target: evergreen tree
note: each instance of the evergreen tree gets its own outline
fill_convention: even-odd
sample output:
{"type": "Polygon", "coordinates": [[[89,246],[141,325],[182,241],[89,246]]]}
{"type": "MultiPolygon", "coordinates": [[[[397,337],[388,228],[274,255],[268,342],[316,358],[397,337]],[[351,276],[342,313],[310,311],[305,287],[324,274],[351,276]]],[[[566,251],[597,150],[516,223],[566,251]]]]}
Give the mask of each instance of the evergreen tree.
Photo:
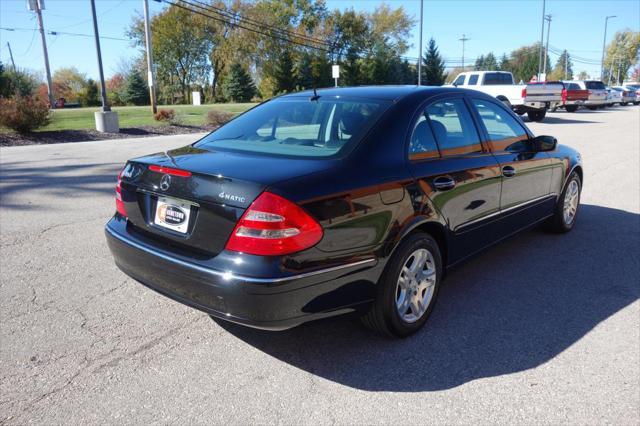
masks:
{"type": "Polygon", "coordinates": [[[560,55],[556,64],[554,68],[548,76],[547,80],[569,80],[573,78],[573,72],[572,67],[573,65],[571,61],[570,56],[565,49],[561,55],[560,55]]]}
{"type": "Polygon", "coordinates": [[[276,65],[275,73],[274,77],[275,81],[275,92],[274,94],[291,92],[295,90],[296,82],[294,74],[293,60],[289,49],[285,48],[283,52],[279,56],[276,65]]]}
{"type": "Polygon", "coordinates": [[[149,103],[149,94],[146,83],[139,71],[137,69],[133,69],[127,78],[125,93],[125,100],[128,104],[139,105],[145,105],[149,103]]]}
{"type": "Polygon", "coordinates": [[[484,70],[485,59],[484,55],[480,55],[476,60],[475,62],[474,69],[475,70],[477,71],[484,70]]]}
{"type": "Polygon", "coordinates": [[[101,104],[99,97],[98,91],[98,87],[95,81],[89,78],[86,82],[81,92],[78,97],[78,100],[82,106],[97,106],[101,104]]]}
{"type": "Polygon", "coordinates": [[[309,89],[314,87],[313,71],[312,64],[312,59],[308,52],[303,52],[294,66],[294,75],[297,89],[302,90],[309,89]]]}
{"type": "Polygon", "coordinates": [[[499,70],[506,71],[510,71],[511,69],[511,65],[509,59],[506,54],[503,54],[501,58],[498,66],[499,68],[499,70]]]}
{"type": "Polygon", "coordinates": [[[484,65],[484,70],[493,71],[498,70],[498,63],[496,58],[492,51],[490,53],[485,56],[483,67],[484,65]]]}
{"type": "Polygon", "coordinates": [[[234,102],[248,102],[256,93],[256,88],[252,78],[242,65],[236,62],[231,65],[230,70],[224,82],[223,90],[227,98],[234,102]]]}
{"type": "Polygon", "coordinates": [[[446,78],[444,62],[438,51],[435,40],[432,37],[429,41],[423,61],[423,70],[424,68],[423,80],[426,85],[435,86],[440,86],[444,84],[446,78]]]}

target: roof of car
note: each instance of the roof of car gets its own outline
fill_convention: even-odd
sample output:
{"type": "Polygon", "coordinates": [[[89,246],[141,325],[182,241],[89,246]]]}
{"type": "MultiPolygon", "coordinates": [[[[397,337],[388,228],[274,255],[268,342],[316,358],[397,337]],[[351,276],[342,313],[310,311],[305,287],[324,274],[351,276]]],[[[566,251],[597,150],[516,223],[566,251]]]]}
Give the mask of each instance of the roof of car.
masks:
{"type": "MultiPolygon", "coordinates": [[[[316,89],[317,96],[321,96],[340,97],[338,96],[390,100],[397,100],[406,96],[419,92],[428,92],[431,94],[435,94],[456,89],[452,87],[405,85],[400,85],[396,86],[369,86],[347,87],[330,88],[316,89]]],[[[305,91],[293,93],[282,96],[282,98],[306,96],[310,97],[314,95],[314,90],[305,90],[305,91]]]]}

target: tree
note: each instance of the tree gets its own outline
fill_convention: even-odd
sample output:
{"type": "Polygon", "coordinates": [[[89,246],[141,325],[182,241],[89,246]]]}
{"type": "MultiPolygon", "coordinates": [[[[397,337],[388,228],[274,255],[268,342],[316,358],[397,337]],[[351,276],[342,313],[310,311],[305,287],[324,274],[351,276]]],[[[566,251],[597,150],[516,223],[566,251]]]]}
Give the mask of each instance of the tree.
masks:
{"type": "Polygon", "coordinates": [[[118,106],[126,104],[126,79],[124,75],[119,73],[116,73],[109,79],[105,82],[107,93],[108,100],[110,105],[118,106]]]}
{"type": "Polygon", "coordinates": [[[80,72],[74,67],[64,67],[56,70],[52,77],[53,92],[57,98],[64,98],[66,102],[80,102],[80,98],[87,83],[87,79],[86,74],[80,72]]]}
{"type": "Polygon", "coordinates": [[[498,69],[504,71],[511,71],[511,65],[509,59],[506,54],[503,53],[498,66],[498,69]]]}
{"type": "Polygon", "coordinates": [[[0,96],[8,98],[17,94],[21,96],[28,96],[34,94],[39,85],[38,78],[33,74],[26,70],[14,69],[13,67],[10,69],[6,69],[0,62],[0,96]]]}
{"type": "Polygon", "coordinates": [[[296,82],[292,57],[291,52],[289,48],[285,48],[281,54],[279,59],[277,62],[274,78],[275,82],[275,93],[287,93],[295,90],[296,82]]]}
{"type": "MultiPolygon", "coordinates": [[[[515,81],[529,81],[532,77],[538,73],[539,53],[540,44],[537,43],[532,45],[520,47],[511,53],[509,62],[510,66],[510,71],[513,73],[515,81]]],[[[548,57],[547,58],[547,63],[551,63],[548,57]]]]}
{"type": "Polygon", "coordinates": [[[313,71],[312,64],[312,59],[311,55],[307,52],[303,52],[299,57],[297,62],[294,65],[294,70],[293,74],[295,78],[296,85],[296,89],[301,90],[312,88],[314,87],[313,71]]]}
{"type": "Polygon", "coordinates": [[[252,78],[239,62],[231,65],[229,73],[224,83],[223,89],[227,98],[234,102],[249,102],[256,92],[255,85],[252,78]]]}
{"type": "Polygon", "coordinates": [[[491,52],[486,55],[484,63],[484,70],[494,70],[492,71],[498,70],[499,66],[498,67],[498,62],[493,52],[491,52]]]}
{"type": "Polygon", "coordinates": [[[584,70],[580,72],[577,77],[578,80],[585,80],[589,79],[589,74],[585,71],[584,70]]]}
{"type": "Polygon", "coordinates": [[[480,55],[476,60],[474,66],[474,70],[478,71],[486,69],[484,67],[485,59],[484,55],[480,55]]]}
{"type": "Polygon", "coordinates": [[[431,38],[428,43],[423,60],[423,68],[424,72],[423,77],[424,84],[431,86],[440,86],[444,84],[446,78],[444,62],[438,51],[435,40],[431,38]]]}
{"type": "Polygon", "coordinates": [[[88,79],[85,83],[85,85],[78,96],[78,100],[82,106],[96,106],[101,104],[98,93],[98,86],[94,80],[88,79]]]}
{"type": "MultiPolygon", "coordinates": [[[[191,86],[195,84],[203,84],[210,69],[208,55],[211,49],[211,43],[201,22],[197,19],[197,15],[188,10],[171,5],[160,13],[154,16],[151,21],[152,35],[152,44],[154,52],[154,61],[157,68],[156,75],[158,83],[178,87],[183,102],[188,102],[190,95],[191,86]]],[[[143,20],[139,18],[134,20],[129,30],[128,34],[138,46],[144,46],[145,40],[143,20]]],[[[173,96],[168,100],[173,101],[173,96]]]]}
{"type": "Polygon", "coordinates": [[[567,51],[565,49],[559,57],[554,68],[551,72],[547,78],[547,80],[569,80],[573,78],[573,72],[572,68],[573,64],[567,51]]]}
{"type": "Polygon", "coordinates": [[[125,95],[124,97],[126,103],[136,105],[144,105],[149,104],[149,94],[146,83],[139,71],[134,69],[127,78],[126,83],[125,95]]]}
{"type": "Polygon", "coordinates": [[[603,81],[609,81],[610,73],[613,80],[617,80],[619,75],[618,84],[622,84],[627,77],[628,71],[630,67],[637,63],[638,54],[640,49],[640,32],[635,32],[629,29],[625,29],[616,33],[613,39],[607,47],[604,65],[603,81]]]}

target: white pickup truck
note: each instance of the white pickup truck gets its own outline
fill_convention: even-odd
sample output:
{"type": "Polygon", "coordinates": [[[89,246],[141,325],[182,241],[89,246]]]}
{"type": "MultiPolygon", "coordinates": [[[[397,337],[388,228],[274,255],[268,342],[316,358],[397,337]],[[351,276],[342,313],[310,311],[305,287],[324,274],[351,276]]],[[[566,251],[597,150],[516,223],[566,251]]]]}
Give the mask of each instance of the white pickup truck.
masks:
{"type": "Polygon", "coordinates": [[[460,73],[453,82],[453,86],[477,90],[493,96],[501,101],[519,115],[527,114],[531,121],[543,121],[546,115],[546,110],[562,104],[562,95],[563,85],[558,83],[541,83],[515,84],[513,76],[510,72],[500,71],[472,71],[460,73]]]}

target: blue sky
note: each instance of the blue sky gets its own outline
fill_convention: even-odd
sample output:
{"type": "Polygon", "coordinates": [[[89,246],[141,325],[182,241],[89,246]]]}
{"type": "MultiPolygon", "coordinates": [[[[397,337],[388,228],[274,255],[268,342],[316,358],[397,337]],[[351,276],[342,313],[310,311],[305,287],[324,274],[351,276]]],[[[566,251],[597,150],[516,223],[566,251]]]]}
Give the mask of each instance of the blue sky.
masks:
{"type": "MultiPolygon", "coordinates": [[[[424,45],[430,37],[434,37],[444,58],[459,61],[463,50],[459,39],[463,33],[470,39],[466,44],[465,55],[467,59],[492,51],[497,55],[540,40],[542,0],[424,0],[424,45]]],[[[627,28],[640,32],[640,0],[547,0],[547,12],[553,15],[550,34],[550,45],[560,49],[566,49],[575,56],[592,60],[600,60],[604,27],[604,16],[617,14],[617,18],[610,19],[607,36],[608,42],[616,31],[627,28]]],[[[26,0],[0,0],[0,27],[17,29],[11,32],[0,28],[0,58],[5,65],[10,62],[7,42],[11,44],[16,66],[44,72],[43,57],[39,34],[33,31],[38,26],[34,14],[26,9],[26,0]]],[[[73,65],[93,78],[97,78],[97,63],[93,38],[78,35],[60,34],[47,36],[52,71],[58,68],[73,65]]],[[[45,0],[44,22],[46,30],[93,35],[89,0],[45,0]]],[[[134,17],[142,13],[142,0],[96,0],[96,4],[101,36],[125,39],[125,29],[134,17]]],[[[135,49],[127,41],[102,38],[101,43],[105,73],[108,77],[117,71],[118,63],[137,54],[135,49]]],[[[374,10],[381,2],[377,0],[327,0],[329,9],[374,10]]],[[[401,6],[418,21],[420,0],[386,0],[393,7],[401,6]]],[[[574,72],[585,70],[593,76],[599,75],[599,65],[574,63],[574,72]]],[[[413,47],[407,52],[407,56],[418,57],[418,25],[416,24],[412,37],[413,47]]],[[[150,7],[152,15],[167,6],[150,0],[150,7]]],[[[550,54],[554,64],[556,55],[550,54]]]]}

